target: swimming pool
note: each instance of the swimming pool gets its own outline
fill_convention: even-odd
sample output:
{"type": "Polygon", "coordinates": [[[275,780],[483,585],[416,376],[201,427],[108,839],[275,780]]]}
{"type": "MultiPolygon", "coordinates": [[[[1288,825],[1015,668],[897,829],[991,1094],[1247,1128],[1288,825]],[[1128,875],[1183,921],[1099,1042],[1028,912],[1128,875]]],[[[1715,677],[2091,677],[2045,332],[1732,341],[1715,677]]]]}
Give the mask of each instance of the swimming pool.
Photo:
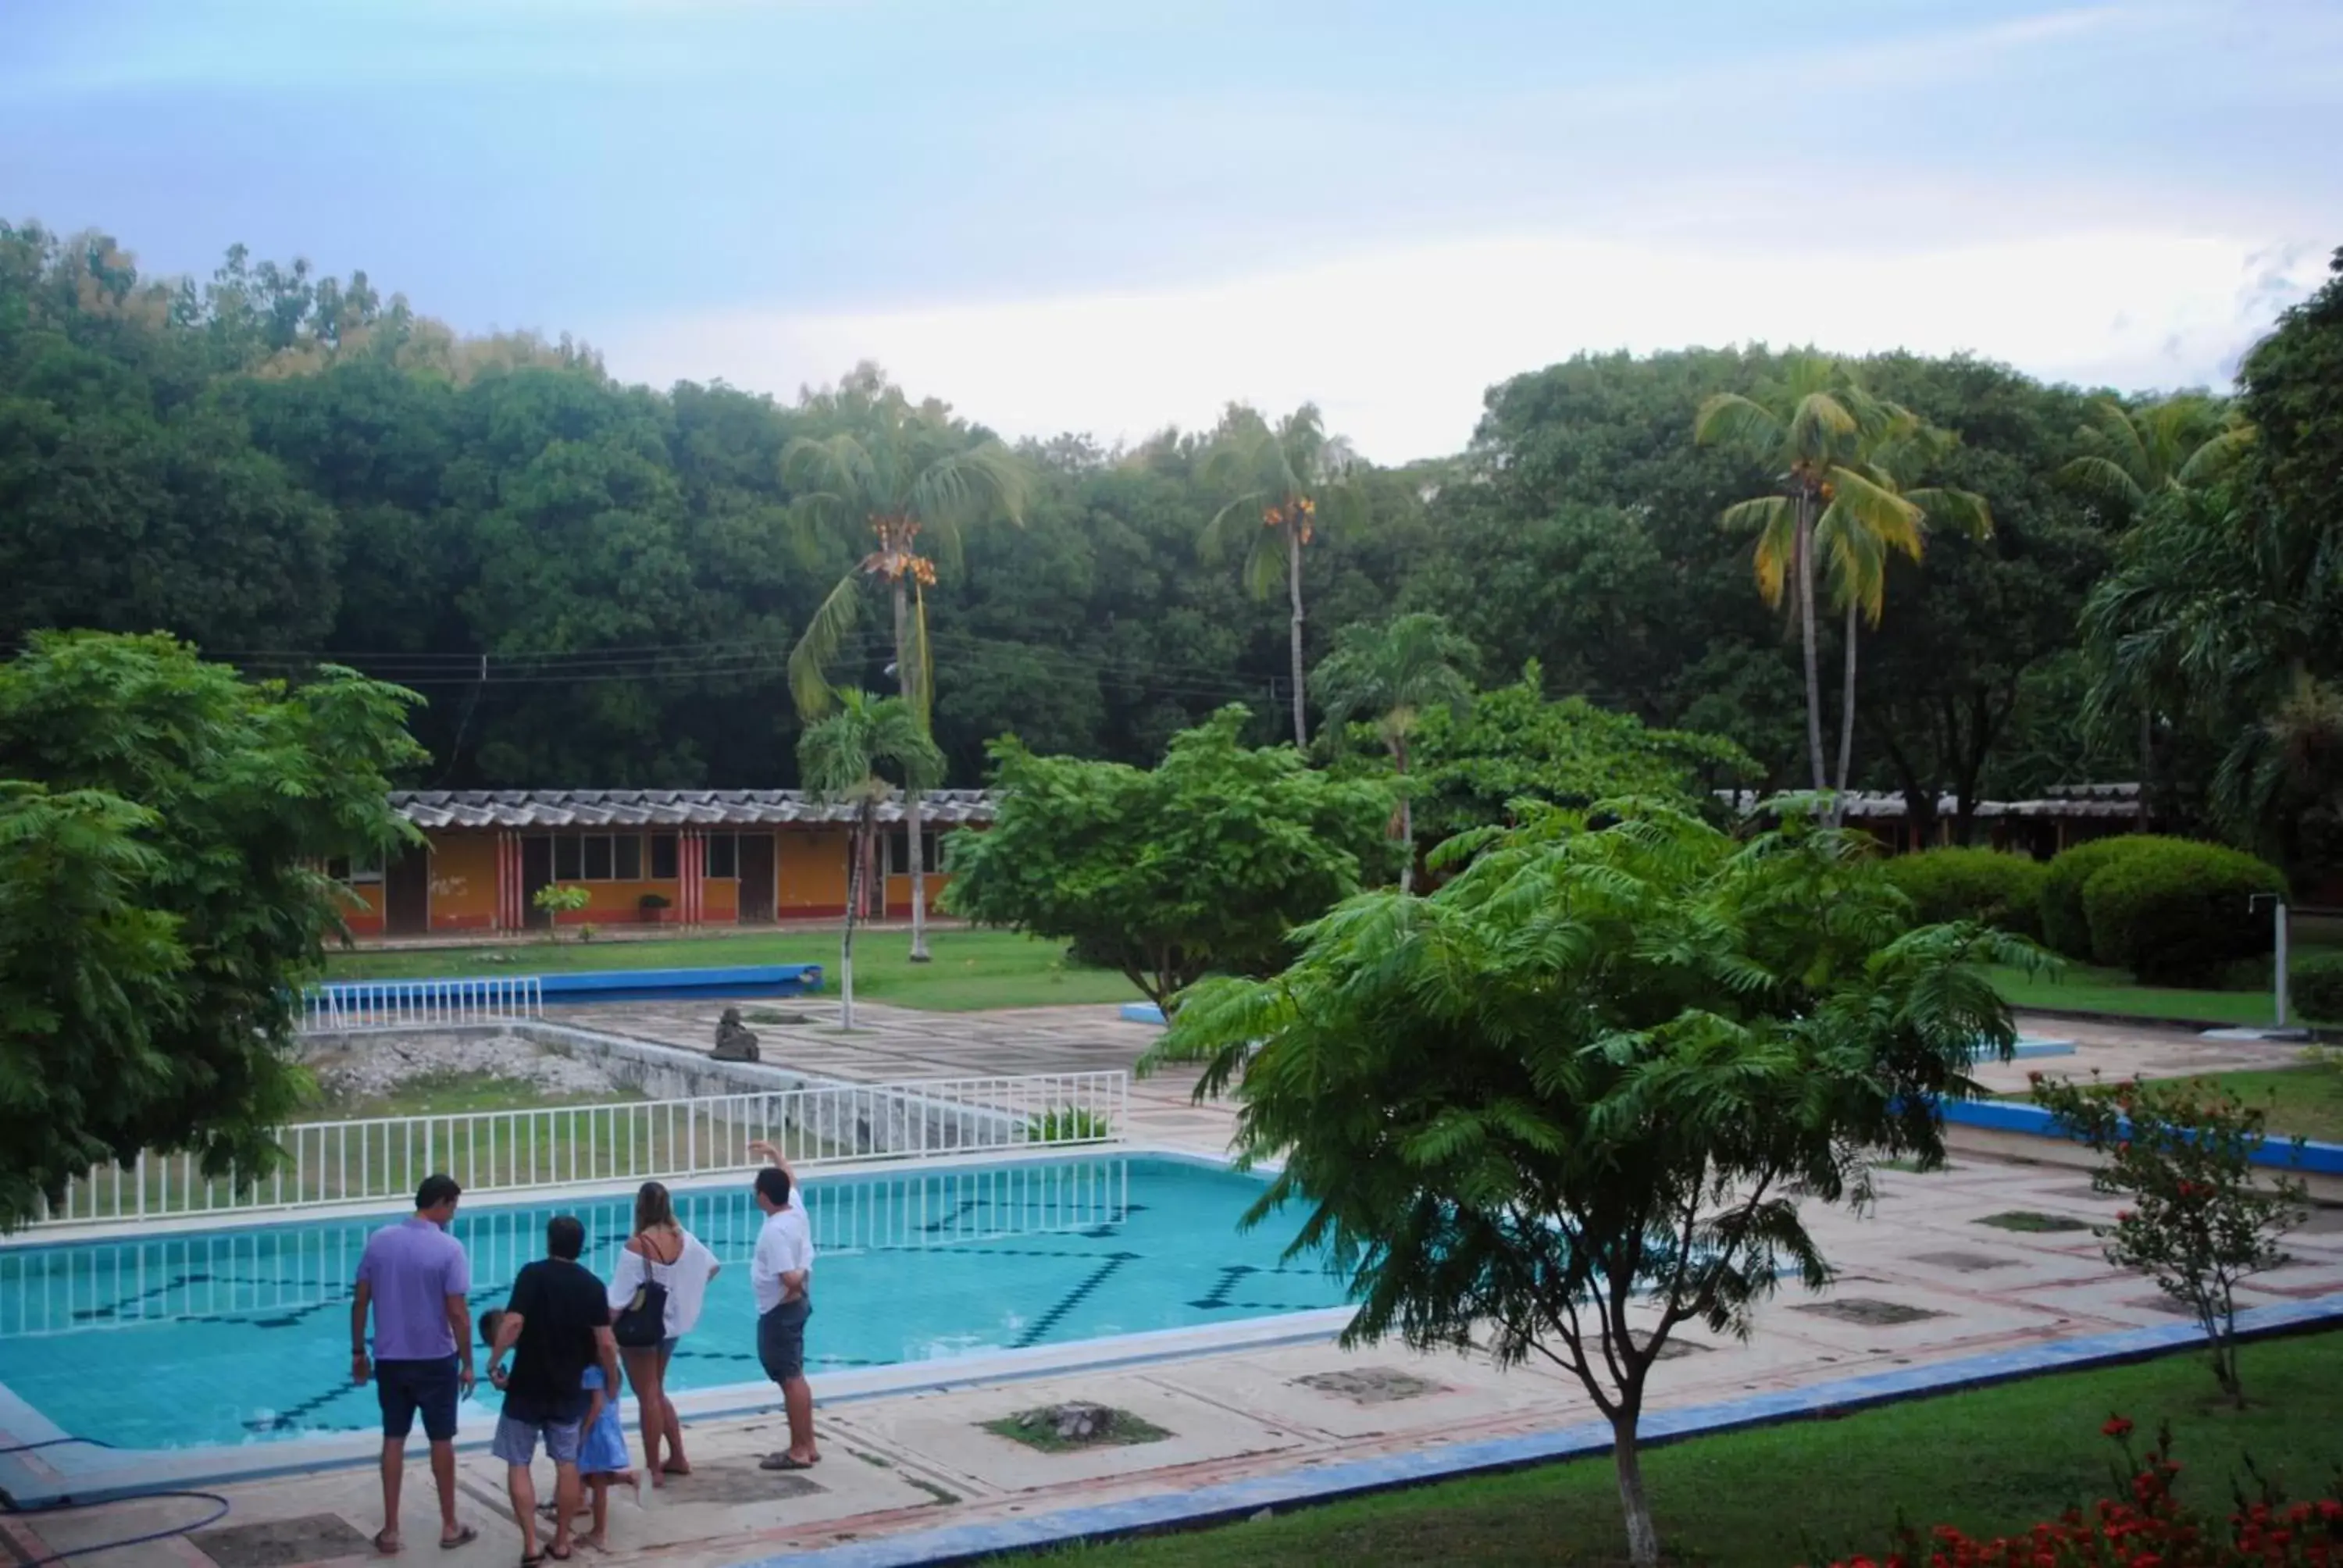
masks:
{"type": "MultiPolygon", "coordinates": [[[[1311,1262],[1280,1261],[1295,1225],[1274,1221],[1243,1233],[1236,1221],[1261,1191],[1256,1178],[1175,1158],[1102,1157],[830,1179],[809,1176],[806,1194],[820,1251],[807,1352],[810,1373],[891,1365],[1342,1306],[1343,1285],[1311,1262]]],[[[373,1220],[291,1223],[134,1241],[74,1243],[0,1250],[0,1383],[65,1432],[125,1448],[153,1449],[254,1442],[376,1427],[375,1392],[348,1383],[347,1291],[373,1220]]],[[[759,1221],[743,1181],[677,1194],[679,1217],[723,1261],[698,1327],[675,1353],[669,1387],[677,1393],[759,1382],[747,1262],[759,1221]]],[[[473,1261],[473,1312],[502,1302],[515,1271],[542,1252],[545,1223],[554,1213],[576,1213],[588,1228],[587,1264],[607,1278],[630,1226],[628,1199],[460,1209],[453,1228],[473,1261]]]]}

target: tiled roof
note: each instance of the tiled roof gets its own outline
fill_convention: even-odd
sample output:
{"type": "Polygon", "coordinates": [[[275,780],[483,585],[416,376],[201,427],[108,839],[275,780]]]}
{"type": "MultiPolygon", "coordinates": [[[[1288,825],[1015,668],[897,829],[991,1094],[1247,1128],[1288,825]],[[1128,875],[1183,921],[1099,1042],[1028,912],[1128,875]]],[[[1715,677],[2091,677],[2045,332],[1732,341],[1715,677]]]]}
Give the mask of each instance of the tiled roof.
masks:
{"type": "MultiPolygon", "coordinates": [[[[2050,790],[2046,798],[2011,801],[1983,799],[1973,804],[1973,815],[1978,819],[2129,819],[2137,815],[2137,785],[2113,784],[2058,787],[2050,790]]],[[[1851,792],[1846,799],[1844,816],[1850,820],[1902,819],[1909,814],[1909,803],[1900,792],[1851,792]]],[[[1735,810],[1745,813],[1765,809],[1772,799],[1755,790],[1718,791],[1719,798],[1735,810]]],[[[1943,794],[1936,800],[1936,814],[1948,819],[1956,812],[1957,801],[1952,794],[1943,794]]]]}
{"type": "MultiPolygon", "coordinates": [[[[421,829],[530,829],[683,826],[747,827],[852,821],[856,809],[848,803],[814,801],[802,790],[543,789],[393,791],[390,804],[409,822],[421,829]]],[[[922,797],[923,822],[946,827],[993,819],[991,798],[982,790],[949,789],[930,792],[922,797]]],[[[892,823],[903,819],[900,798],[879,805],[878,820],[892,823]]]]}

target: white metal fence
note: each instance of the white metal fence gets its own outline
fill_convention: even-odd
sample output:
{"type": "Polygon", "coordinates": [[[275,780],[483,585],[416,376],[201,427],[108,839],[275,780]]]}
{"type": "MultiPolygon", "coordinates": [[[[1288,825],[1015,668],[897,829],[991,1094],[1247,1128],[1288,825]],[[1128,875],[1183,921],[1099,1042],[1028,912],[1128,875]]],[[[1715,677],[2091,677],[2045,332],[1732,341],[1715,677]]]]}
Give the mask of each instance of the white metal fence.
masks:
{"type": "Polygon", "coordinates": [[[345,1031],[427,1028],[542,1019],[544,1008],[540,979],[532,975],[441,980],[335,982],[309,988],[303,994],[304,1031],[345,1031]]]}
{"type": "Polygon", "coordinates": [[[271,1172],[256,1180],[204,1175],[189,1154],[144,1155],[127,1165],[101,1166],[70,1184],[63,1202],[38,1214],[34,1228],[203,1215],[292,1211],[407,1199],[428,1173],[450,1174],[469,1195],[487,1195],[583,1183],[685,1179],[749,1169],[750,1141],[770,1141],[799,1166],[1116,1143],[1127,1141],[1128,1076],[1120,1070],[806,1088],[661,1101],[293,1124],[278,1134],[285,1155],[271,1172]]]}

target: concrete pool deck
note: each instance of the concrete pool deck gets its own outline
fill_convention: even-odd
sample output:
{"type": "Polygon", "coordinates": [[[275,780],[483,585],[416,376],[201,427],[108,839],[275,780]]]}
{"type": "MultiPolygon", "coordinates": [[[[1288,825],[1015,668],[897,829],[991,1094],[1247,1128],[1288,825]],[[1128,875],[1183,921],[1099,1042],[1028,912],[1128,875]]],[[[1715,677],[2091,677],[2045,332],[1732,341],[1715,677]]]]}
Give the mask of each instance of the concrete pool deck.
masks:
{"type": "MultiPolygon", "coordinates": [[[[612,1553],[598,1561],[717,1567],[945,1527],[995,1523],[1570,1428],[1594,1413],[1574,1382],[1535,1365],[1498,1372],[1478,1358],[1415,1356],[1395,1346],[1345,1353],[1321,1341],[932,1392],[860,1398],[817,1378],[825,1462],[806,1475],[759,1472],[756,1457],[779,1445],[777,1413],[692,1422],[693,1476],[612,1505],[612,1553]],[[1131,1411],[1173,1434],[1157,1442],[1047,1456],[981,1430],[980,1422],[1038,1405],[1088,1400],[1131,1411]]],[[[2075,1170],[1957,1155],[1951,1169],[1927,1177],[1883,1171],[1875,1214],[1816,1213],[1814,1229],[1843,1275],[1824,1297],[1789,1291],[1765,1307],[1747,1344],[1678,1333],[1687,1348],[1655,1369],[1653,1409],[1664,1413],[2177,1322],[2150,1282],[2107,1268],[2087,1230],[2013,1232],[1981,1221],[2014,1211],[2102,1221],[2114,1210],[2075,1170]]],[[[866,1081],[1125,1067],[1158,1036],[1153,1027],[1120,1022],[1111,1006],[946,1016],[868,1007],[870,1031],[845,1038],[816,1027],[762,1029],[768,1058],[826,1076],[866,1081]]],[[[232,1505],[214,1533],[74,1558],[80,1564],[287,1564],[357,1560],[379,1523],[378,1481],[370,1467],[211,1488],[232,1505]]],[[[2058,1071],[2171,1074],[2289,1063],[2288,1047],[2203,1040],[2177,1031],[2060,1022],[2026,1030],[2077,1042],[2058,1071]]],[[[437,1552],[430,1481],[419,1463],[409,1470],[404,1517],[409,1553],[458,1568],[513,1561],[518,1535],[504,1511],[502,1467],[481,1452],[461,1456],[462,1513],[482,1540],[457,1553],[437,1552]]],[[[48,1515],[0,1515],[0,1564],[200,1519],[211,1509],[195,1501],[156,1501],[48,1515]]],[[[2251,1282],[2245,1305],[2306,1304],[2343,1291],[2343,1211],[2322,1210],[2288,1242],[2297,1262],[2251,1282]]],[[[1190,1105],[1185,1071],[1132,1085],[1132,1139],[1217,1153],[1229,1135],[1227,1110],[1190,1105]]],[[[611,1007],[592,1010],[592,1027],[706,1049],[717,1010],[611,1007]]],[[[2032,1062],[1982,1070],[1994,1088],[2021,1088],[2032,1062]]],[[[826,1004],[789,1004],[823,1020],[826,1004]]]]}

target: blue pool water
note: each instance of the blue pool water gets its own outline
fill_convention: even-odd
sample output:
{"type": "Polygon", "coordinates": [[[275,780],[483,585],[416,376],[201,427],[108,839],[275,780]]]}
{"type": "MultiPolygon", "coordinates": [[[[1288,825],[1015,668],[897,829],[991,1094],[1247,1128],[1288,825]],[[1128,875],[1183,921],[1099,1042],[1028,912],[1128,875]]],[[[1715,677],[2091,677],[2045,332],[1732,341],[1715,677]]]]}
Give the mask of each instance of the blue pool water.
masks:
{"type": "MultiPolygon", "coordinates": [[[[1177,1160],[1101,1158],[809,1181],[806,1192],[819,1249],[807,1356],[811,1372],[908,1362],[1342,1305],[1342,1285],[1310,1262],[1280,1262],[1295,1225],[1275,1220],[1242,1233],[1236,1221],[1261,1189],[1254,1178],[1177,1160]]],[[[375,1392],[348,1383],[348,1283],[373,1221],[335,1221],[189,1234],[159,1241],[0,1249],[0,1382],[66,1432],[130,1449],[223,1444],[377,1427],[375,1392]]],[[[759,1221],[744,1184],[678,1194],[679,1217],[723,1261],[698,1328],[676,1352],[669,1386],[677,1392],[759,1381],[747,1262],[759,1221]]],[[[588,1231],[588,1264],[607,1278],[629,1229],[629,1201],[460,1210],[454,1227],[473,1261],[473,1312],[502,1302],[517,1269],[543,1252],[544,1224],[556,1212],[578,1213],[588,1231]]]]}

